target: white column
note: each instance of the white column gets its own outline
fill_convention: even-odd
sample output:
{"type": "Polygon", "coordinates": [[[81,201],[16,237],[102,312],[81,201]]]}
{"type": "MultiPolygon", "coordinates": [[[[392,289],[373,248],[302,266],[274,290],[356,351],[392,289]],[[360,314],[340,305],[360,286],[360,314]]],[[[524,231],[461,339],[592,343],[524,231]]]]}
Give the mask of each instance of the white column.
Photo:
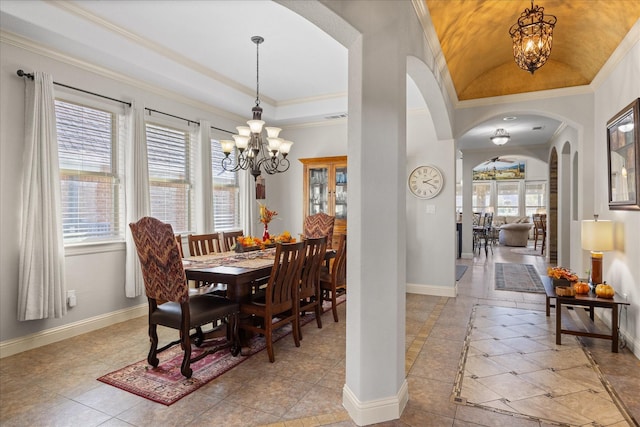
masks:
{"type": "Polygon", "coordinates": [[[406,161],[406,54],[401,46],[402,32],[394,27],[366,33],[349,47],[349,113],[348,146],[349,194],[348,231],[348,278],[346,361],[346,382],[343,392],[343,403],[353,419],[359,426],[399,418],[408,399],[408,393],[405,370],[406,211],[405,169],[406,161]]]}

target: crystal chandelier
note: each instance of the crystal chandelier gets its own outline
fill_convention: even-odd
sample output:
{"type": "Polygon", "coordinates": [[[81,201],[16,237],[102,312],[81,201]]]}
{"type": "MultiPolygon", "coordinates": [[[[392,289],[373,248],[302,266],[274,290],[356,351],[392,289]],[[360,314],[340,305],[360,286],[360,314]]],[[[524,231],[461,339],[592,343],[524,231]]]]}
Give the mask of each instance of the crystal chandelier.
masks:
{"type": "Polygon", "coordinates": [[[495,131],[494,135],[491,136],[490,139],[493,143],[499,146],[506,144],[510,139],[510,135],[509,134],[505,129],[500,128],[495,131]]]}
{"type": "Polygon", "coordinates": [[[517,22],[510,28],[509,33],[513,40],[513,53],[516,64],[522,69],[528,71],[532,74],[546,63],[551,53],[554,27],[557,21],[556,17],[548,14],[545,21],[544,7],[535,6],[531,0],[531,9],[525,9],[522,13],[517,22]]]}
{"type": "Polygon", "coordinates": [[[263,110],[260,106],[259,89],[259,45],[264,42],[264,38],[260,36],[252,36],[251,41],[256,44],[256,96],[255,105],[252,109],[253,119],[248,121],[246,126],[237,126],[238,135],[233,135],[234,141],[228,140],[220,141],[225,157],[222,161],[222,168],[227,171],[249,170],[255,180],[263,171],[270,175],[287,171],[290,165],[287,158],[292,142],[279,138],[280,128],[272,127],[265,127],[267,134],[266,143],[261,135],[265,123],[261,118],[263,110]],[[237,152],[235,164],[230,156],[235,145],[237,152]]]}

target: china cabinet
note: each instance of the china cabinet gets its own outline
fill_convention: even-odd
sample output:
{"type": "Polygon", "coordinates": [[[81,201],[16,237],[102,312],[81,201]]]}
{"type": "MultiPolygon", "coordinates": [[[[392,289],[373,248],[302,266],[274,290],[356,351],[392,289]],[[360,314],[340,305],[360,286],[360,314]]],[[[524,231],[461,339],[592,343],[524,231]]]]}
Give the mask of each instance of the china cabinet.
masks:
{"type": "Polygon", "coordinates": [[[303,218],[321,212],[335,216],[333,247],[336,247],[338,235],[347,233],[347,156],[335,156],[333,157],[305,158],[299,160],[303,165],[303,218]]]}

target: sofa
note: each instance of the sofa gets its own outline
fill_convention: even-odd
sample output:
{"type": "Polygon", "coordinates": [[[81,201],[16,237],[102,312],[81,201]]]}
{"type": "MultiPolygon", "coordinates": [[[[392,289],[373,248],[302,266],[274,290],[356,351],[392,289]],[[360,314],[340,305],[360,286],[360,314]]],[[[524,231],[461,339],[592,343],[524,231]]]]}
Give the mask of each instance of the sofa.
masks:
{"type": "Polygon", "coordinates": [[[493,223],[495,227],[499,229],[498,241],[500,245],[508,246],[525,247],[527,246],[530,231],[533,225],[528,216],[496,216],[493,223]]]}

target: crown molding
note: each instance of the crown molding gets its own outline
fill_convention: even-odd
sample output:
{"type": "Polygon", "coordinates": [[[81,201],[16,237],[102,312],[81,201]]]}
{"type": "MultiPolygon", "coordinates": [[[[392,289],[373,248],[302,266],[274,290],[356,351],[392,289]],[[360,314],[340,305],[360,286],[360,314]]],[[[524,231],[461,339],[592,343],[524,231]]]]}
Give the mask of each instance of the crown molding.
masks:
{"type": "Polygon", "coordinates": [[[293,105],[309,103],[322,101],[336,99],[347,98],[348,94],[347,92],[338,92],[340,93],[327,94],[309,97],[286,100],[274,103],[274,106],[279,107],[293,105]]]}
{"type": "Polygon", "coordinates": [[[588,94],[593,94],[593,90],[590,85],[581,85],[572,87],[555,89],[543,90],[531,92],[483,98],[461,101],[456,104],[456,109],[474,108],[479,107],[494,106],[498,104],[504,104],[524,102],[554,98],[588,94]]]}
{"type": "Polygon", "coordinates": [[[247,119],[225,110],[220,109],[207,104],[168,90],[108,69],[76,58],[36,43],[13,33],[4,30],[0,30],[0,42],[64,63],[124,84],[132,86],[158,95],[169,99],[216,115],[237,122],[242,122],[247,119]]]}

